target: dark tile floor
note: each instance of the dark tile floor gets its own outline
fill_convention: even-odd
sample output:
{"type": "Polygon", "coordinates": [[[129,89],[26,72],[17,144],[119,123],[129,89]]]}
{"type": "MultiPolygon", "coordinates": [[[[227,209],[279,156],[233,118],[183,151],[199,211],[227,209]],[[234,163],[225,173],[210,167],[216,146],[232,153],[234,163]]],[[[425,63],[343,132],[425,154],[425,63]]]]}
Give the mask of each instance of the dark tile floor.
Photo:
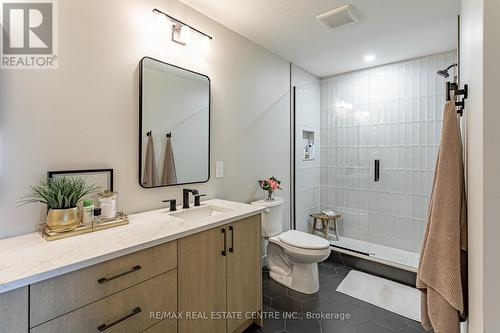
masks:
{"type": "Polygon", "coordinates": [[[338,265],[331,262],[325,262],[319,265],[320,289],[316,294],[308,295],[298,293],[279,284],[269,278],[268,272],[264,269],[263,278],[264,328],[260,328],[256,326],[248,328],[244,333],[333,333],[421,333],[426,332],[419,323],[336,291],[337,287],[350,270],[348,267],[338,265]],[[329,315],[338,317],[330,318],[325,318],[329,315]]]}

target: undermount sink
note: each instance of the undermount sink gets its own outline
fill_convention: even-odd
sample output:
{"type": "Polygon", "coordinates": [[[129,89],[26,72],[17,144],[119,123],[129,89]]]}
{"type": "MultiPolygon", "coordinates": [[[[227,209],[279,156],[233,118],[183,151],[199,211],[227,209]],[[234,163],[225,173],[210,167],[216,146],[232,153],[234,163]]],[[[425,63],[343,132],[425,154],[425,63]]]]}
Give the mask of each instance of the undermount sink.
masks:
{"type": "Polygon", "coordinates": [[[221,214],[232,210],[233,209],[210,205],[205,206],[196,207],[185,210],[176,213],[172,213],[169,215],[186,221],[191,221],[198,220],[209,217],[221,214]]]}

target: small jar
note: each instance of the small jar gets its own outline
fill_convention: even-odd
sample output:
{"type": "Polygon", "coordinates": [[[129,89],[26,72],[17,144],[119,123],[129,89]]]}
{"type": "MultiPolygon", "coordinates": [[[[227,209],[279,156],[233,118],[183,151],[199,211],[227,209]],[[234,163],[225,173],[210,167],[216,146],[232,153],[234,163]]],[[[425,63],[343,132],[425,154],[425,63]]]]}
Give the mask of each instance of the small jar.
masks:
{"type": "Polygon", "coordinates": [[[82,223],[85,224],[92,224],[93,220],[94,207],[94,203],[93,201],[89,199],[85,199],[83,202],[82,209],[82,223]]]}
{"type": "Polygon", "coordinates": [[[111,218],[115,218],[117,214],[117,194],[118,193],[107,190],[98,194],[98,200],[99,206],[101,209],[101,217],[104,219],[111,218]]]}
{"type": "Polygon", "coordinates": [[[98,207],[96,208],[94,208],[94,224],[98,224],[101,223],[102,220],[101,215],[102,209],[98,207]]]}

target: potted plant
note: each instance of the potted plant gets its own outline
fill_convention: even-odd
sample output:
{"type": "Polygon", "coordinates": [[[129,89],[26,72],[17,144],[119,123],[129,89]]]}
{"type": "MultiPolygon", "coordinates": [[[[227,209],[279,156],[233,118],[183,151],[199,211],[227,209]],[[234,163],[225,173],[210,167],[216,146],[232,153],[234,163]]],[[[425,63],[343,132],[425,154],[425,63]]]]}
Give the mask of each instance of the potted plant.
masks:
{"type": "Polygon", "coordinates": [[[268,179],[259,180],[258,182],[260,187],[264,190],[267,191],[267,196],[266,200],[270,201],[274,200],[274,191],[277,190],[281,190],[280,184],[282,183],[278,179],[273,176],[268,179]]]}
{"type": "Polygon", "coordinates": [[[59,178],[51,178],[47,180],[42,180],[39,185],[31,186],[32,193],[31,196],[21,201],[22,204],[33,203],[43,203],[47,205],[49,209],[47,214],[46,221],[47,226],[50,230],[63,231],[71,230],[77,227],[80,222],[78,205],[82,198],[96,191],[100,188],[96,185],[87,185],[84,179],[76,177],[61,177],[59,178]]]}

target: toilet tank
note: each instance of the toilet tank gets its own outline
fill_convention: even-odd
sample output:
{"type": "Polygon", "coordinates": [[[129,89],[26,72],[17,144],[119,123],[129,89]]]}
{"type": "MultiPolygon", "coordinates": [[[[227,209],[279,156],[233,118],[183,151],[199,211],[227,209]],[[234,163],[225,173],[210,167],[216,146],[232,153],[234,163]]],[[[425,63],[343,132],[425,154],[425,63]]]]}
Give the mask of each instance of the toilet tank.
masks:
{"type": "Polygon", "coordinates": [[[283,224],[283,212],[284,198],[277,197],[271,201],[265,200],[261,200],[250,203],[256,206],[261,206],[266,208],[262,215],[262,230],[261,232],[263,237],[271,237],[279,234],[282,232],[283,224]]]}

